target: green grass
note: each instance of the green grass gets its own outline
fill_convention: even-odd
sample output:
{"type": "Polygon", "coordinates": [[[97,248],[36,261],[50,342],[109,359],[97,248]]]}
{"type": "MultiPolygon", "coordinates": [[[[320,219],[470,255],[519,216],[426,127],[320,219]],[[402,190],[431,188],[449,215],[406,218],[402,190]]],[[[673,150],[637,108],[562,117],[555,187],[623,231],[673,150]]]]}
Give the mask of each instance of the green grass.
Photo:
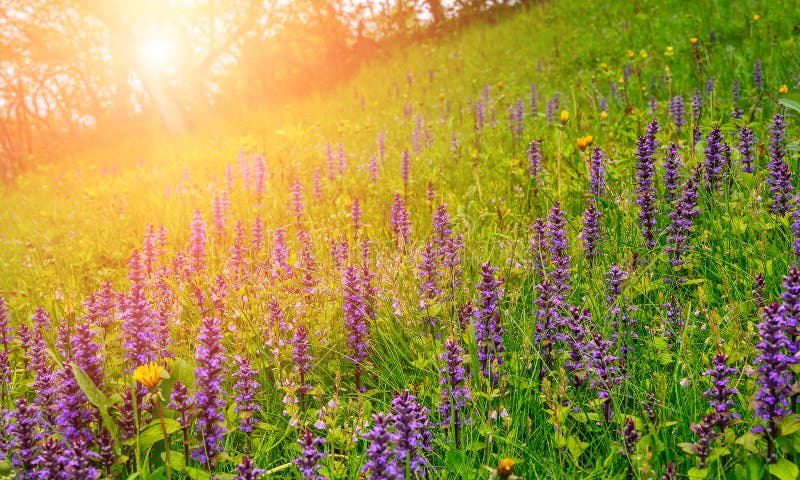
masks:
{"type": "MultiPolygon", "coordinates": [[[[261,425],[250,437],[238,432],[226,436],[225,447],[232,461],[220,461],[218,470],[228,473],[248,450],[263,469],[283,465],[297,455],[297,431],[282,413],[284,391],[276,386],[291,367],[285,350],[274,363],[264,342],[268,301],[276,296],[291,321],[306,322],[324,334],[312,337],[314,409],[337,397],[327,429],[325,473],[332,478],[357,478],[366,442],[354,441],[373,412],[388,410],[394,391],[410,388],[437,419],[439,358],[445,336],[459,339],[467,351],[473,400],[460,449],[445,429],[434,430],[431,478],[485,478],[504,456],[517,460],[516,474],[524,478],[659,478],[670,460],[685,475],[697,462],[677,444],[697,440],[690,427],[707,413],[705,372],[718,349],[743,373],[755,369],[758,311],[751,296],[755,273],[764,273],[766,300],[777,300],[792,257],[790,220],[769,214],[765,149],[757,156],[755,176],[736,172],[722,193],[702,193],[691,239],[690,266],[679,273],[689,280],[680,286],[661,281],[672,274],[665,248],[669,205],[659,201],[657,246],[647,250],[637,224],[633,174],[635,141],[653,117],[661,123],[660,142],[691,144],[690,124],[677,134],[667,113],[668,97],[682,94],[690,121],[691,95],[713,77],[716,92],[706,95],[699,128],[705,133],[718,124],[736,151],[730,85],[739,79],[747,123],[766,146],[771,115],[785,110],[777,102],[779,85],[788,84],[790,98],[800,89],[799,11],[793,2],[659,2],[556,2],[531,6],[492,24],[476,23],[441,39],[414,44],[368,66],[334,92],[293,102],[276,111],[243,105],[247,121],[209,120],[202,130],[184,138],[129,142],[38,167],[0,188],[0,289],[16,325],[27,320],[39,304],[68,324],[84,313],[80,304],[108,278],[119,292],[128,288],[126,263],[150,223],[168,228],[170,254],[187,249],[193,212],[199,208],[210,225],[212,198],[226,186],[225,169],[229,164],[234,175],[227,237],[210,240],[210,273],[194,280],[208,296],[216,274],[224,274],[235,219],[249,227],[260,214],[268,231],[286,226],[293,262],[299,252],[288,188],[295,178],[305,186],[307,226],[314,242],[320,284],[315,295],[303,295],[296,279],[283,283],[247,282],[226,292],[223,314],[228,353],[248,355],[260,371],[261,425]],[[627,362],[627,379],[613,397],[614,423],[604,424],[594,389],[572,386],[563,368],[540,378],[541,358],[534,338],[536,286],[541,280],[528,267],[530,226],[558,199],[567,215],[573,278],[567,302],[590,309],[597,333],[611,335],[604,273],[617,263],[630,273],[622,297],[632,307],[639,339],[627,362]],[[327,241],[345,235],[351,239],[351,259],[359,263],[348,210],[356,197],[364,208],[364,234],[372,240],[378,293],[365,375],[366,393],[355,392],[342,320],[340,273],[334,268],[327,241]],[[448,203],[456,232],[464,236],[463,281],[451,301],[441,301],[436,335],[422,335],[425,312],[420,311],[416,270],[420,252],[431,234],[431,213],[438,203],[448,203]],[[460,331],[455,308],[477,298],[475,287],[483,261],[496,266],[505,288],[501,308],[506,351],[500,385],[492,390],[480,374],[472,328],[460,331]],[[577,236],[590,194],[585,159],[575,140],[589,133],[607,155],[607,193],[599,201],[603,227],[601,256],[590,266],[577,236]],[[418,112],[434,141],[412,158],[407,202],[413,224],[412,242],[403,250],[395,248],[388,225],[392,194],[403,191],[400,170],[401,152],[410,147],[418,112]],[[267,165],[266,195],[261,205],[241,184],[239,148],[262,152],[267,165]],[[536,193],[527,173],[526,148],[531,139],[543,139],[545,183],[536,193]],[[488,85],[498,124],[477,134],[471,108],[488,85]],[[341,142],[349,156],[346,176],[327,181],[325,145],[341,142]],[[643,436],[630,462],[619,455],[622,421],[631,416],[643,436]],[[680,304],[685,325],[672,339],[663,335],[665,305],[673,296],[680,304]],[[507,110],[519,97],[526,105],[525,133],[515,142],[507,126],[507,110]],[[388,136],[378,184],[370,184],[367,166],[380,130],[388,136]],[[557,91],[570,118],[549,128],[544,117],[545,103],[557,91]],[[753,61],[758,57],[764,64],[765,92],[758,94],[752,83],[753,61]],[[533,81],[541,95],[537,117],[529,115],[529,86],[533,81]],[[313,199],[312,173],[321,170],[323,199],[313,199]],[[649,420],[641,403],[653,391],[655,417],[649,420]],[[608,99],[608,119],[601,120],[597,104],[600,95],[608,99]],[[651,116],[646,105],[651,94],[658,100],[658,112],[651,116]],[[628,83],[619,80],[629,60],[633,71],[628,83]],[[617,81],[618,96],[611,99],[608,81],[617,81]],[[449,146],[453,132],[461,144],[454,153],[449,146]],[[429,181],[436,192],[432,203],[426,198],[429,181]],[[696,58],[689,38],[699,38],[696,58]],[[709,18],[718,41],[710,42],[709,18]],[[411,118],[403,117],[404,105],[411,105],[411,118]]],[[[724,442],[729,453],[710,463],[706,478],[767,478],[763,439],[747,450],[756,377],[742,373],[735,381],[741,422],[728,428],[724,442]]],[[[170,303],[174,355],[192,362],[201,316],[190,282],[177,282],[170,303]]],[[[132,382],[120,352],[119,327],[110,332],[104,392],[111,396],[132,382]]],[[[14,396],[33,396],[20,345],[13,345],[13,393],[2,400],[9,409],[14,396]]],[[[129,461],[114,468],[123,479],[138,471],[143,478],[163,464],[155,445],[146,468],[129,461]]],[[[796,111],[788,116],[791,171],[798,172],[796,111]]],[[[702,160],[705,137],[693,152],[686,146],[684,175],[702,160]]],[[[793,460],[795,436],[786,436],[780,457],[793,460]]],[[[658,154],[658,199],[663,198],[662,148],[658,154]]],[[[299,475],[293,467],[274,474],[280,479],[299,475]]],[[[237,414],[225,414],[231,431],[236,429],[237,414]]],[[[180,448],[178,435],[172,435],[173,451],[180,448]]],[[[55,330],[44,335],[55,346],[55,330]]],[[[129,455],[129,445],[116,453],[129,455]]]]}

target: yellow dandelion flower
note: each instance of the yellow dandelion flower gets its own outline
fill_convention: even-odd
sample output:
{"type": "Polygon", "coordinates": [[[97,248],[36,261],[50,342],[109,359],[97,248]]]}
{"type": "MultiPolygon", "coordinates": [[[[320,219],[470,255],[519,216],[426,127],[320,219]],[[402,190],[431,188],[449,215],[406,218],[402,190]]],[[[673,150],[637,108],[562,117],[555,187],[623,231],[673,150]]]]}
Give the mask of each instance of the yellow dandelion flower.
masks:
{"type": "Polygon", "coordinates": [[[476,150],[472,150],[471,154],[471,158],[473,159],[477,159],[478,155],[478,151],[476,150]]]}
{"type": "Polygon", "coordinates": [[[696,37],[691,37],[690,39],[690,43],[693,45],[697,45],[698,41],[698,38],[696,37]]]}
{"type": "Polygon", "coordinates": [[[445,95],[444,92],[441,92],[439,95],[440,102],[441,101],[445,99],[445,95]]]}
{"type": "Polygon", "coordinates": [[[146,388],[151,389],[158,385],[162,378],[162,374],[165,373],[165,369],[159,364],[155,362],[151,362],[140,366],[134,370],[133,375],[134,380],[146,387],[146,388]]]}
{"type": "Polygon", "coordinates": [[[604,120],[607,119],[608,115],[606,111],[601,111],[600,114],[600,118],[604,120]]]}
{"type": "Polygon", "coordinates": [[[562,110],[560,114],[560,119],[562,123],[566,123],[569,119],[569,111],[565,110],[562,110]]]}
{"type": "Polygon", "coordinates": [[[514,461],[509,458],[503,458],[498,465],[497,472],[498,476],[502,478],[509,478],[513,474],[514,466],[514,461]]]}
{"type": "Polygon", "coordinates": [[[756,14],[753,15],[753,20],[754,22],[758,22],[760,19],[760,15],[756,13],[756,14]]]}
{"type": "Polygon", "coordinates": [[[607,70],[608,69],[608,65],[605,63],[601,63],[600,66],[603,70],[607,70]]]}
{"type": "Polygon", "coordinates": [[[592,135],[588,135],[583,137],[579,137],[576,142],[579,149],[583,150],[585,149],[593,143],[593,137],[592,135]]]}
{"type": "Polygon", "coordinates": [[[669,65],[665,65],[664,68],[665,72],[670,72],[670,69],[669,65]]]}
{"type": "Polygon", "coordinates": [[[642,59],[646,59],[648,58],[648,54],[646,50],[642,49],[643,50],[640,50],[639,54],[642,59]]]}
{"type": "Polygon", "coordinates": [[[503,89],[503,85],[504,86],[502,81],[498,81],[500,82],[497,82],[497,88],[499,89],[503,89]]]}
{"type": "Polygon", "coordinates": [[[782,95],[784,95],[788,93],[788,87],[786,84],[782,84],[779,88],[779,93],[782,95]]]}
{"type": "Polygon", "coordinates": [[[665,50],[664,55],[668,57],[672,57],[674,54],[674,49],[672,46],[668,46],[665,50]]]}
{"type": "Polygon", "coordinates": [[[630,58],[634,58],[635,54],[636,53],[632,50],[630,48],[627,52],[627,56],[630,58]]]}

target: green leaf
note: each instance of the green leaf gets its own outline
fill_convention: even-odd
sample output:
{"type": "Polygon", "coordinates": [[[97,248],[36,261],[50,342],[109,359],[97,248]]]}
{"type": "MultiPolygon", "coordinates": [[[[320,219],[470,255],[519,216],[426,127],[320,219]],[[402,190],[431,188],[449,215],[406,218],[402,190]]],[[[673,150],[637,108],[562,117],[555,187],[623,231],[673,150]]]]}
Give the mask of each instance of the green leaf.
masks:
{"type": "Polygon", "coordinates": [[[786,459],[781,459],[776,463],[769,466],[769,473],[781,480],[796,480],[798,476],[798,467],[790,461],[786,459]]]}
{"type": "Polygon", "coordinates": [[[573,435],[569,435],[566,442],[566,447],[569,451],[573,458],[573,462],[578,466],[578,459],[583,452],[588,448],[589,444],[580,440],[579,438],[573,435]]]}
{"type": "Polygon", "coordinates": [[[465,455],[463,451],[459,450],[452,449],[447,452],[446,457],[446,467],[448,471],[453,472],[459,472],[462,468],[464,464],[465,460],[465,455]]]}
{"type": "Polygon", "coordinates": [[[800,103],[797,102],[786,98],[781,98],[780,97],[779,102],[780,103],[786,107],[800,113],[800,103]]]}
{"type": "Polygon", "coordinates": [[[193,480],[210,480],[210,474],[204,470],[192,467],[187,466],[185,470],[187,475],[193,480]]]}
{"type": "Polygon", "coordinates": [[[89,401],[97,408],[101,415],[104,427],[109,430],[112,436],[116,436],[117,430],[117,425],[110,416],[109,409],[114,403],[98,388],[90,377],[76,364],[71,364],[71,368],[76,382],[89,401]]]}
{"type": "Polygon", "coordinates": [[[169,378],[163,381],[161,385],[161,389],[162,397],[166,399],[170,398],[171,391],[176,381],[180,380],[187,388],[191,388],[195,381],[192,369],[188,362],[177,357],[172,363],[170,370],[169,378]]]}
{"type": "MultiPolygon", "coordinates": [[[[145,451],[159,441],[163,440],[162,426],[159,420],[154,420],[139,432],[138,439],[140,451],[145,451]]],[[[179,422],[173,419],[164,418],[164,422],[166,431],[168,435],[180,430],[181,427],[179,422]]],[[[135,444],[135,439],[130,439],[125,443],[135,444]]]]}
{"type": "Polygon", "coordinates": [[[759,450],[757,443],[760,440],[761,436],[752,432],[748,432],[737,438],[735,443],[744,447],[748,452],[757,454],[759,450]]]}
{"type": "MultiPolygon", "coordinates": [[[[174,451],[170,451],[170,465],[172,469],[179,472],[183,472],[186,468],[186,464],[184,456],[182,452],[174,451]]],[[[166,466],[166,452],[162,452],[161,455],[162,461],[166,466]]]]}
{"type": "Polygon", "coordinates": [[[701,469],[694,467],[688,470],[688,477],[691,479],[704,479],[707,477],[708,473],[708,469],[701,469]]]}
{"type": "Polygon", "coordinates": [[[107,411],[111,404],[106,395],[98,388],[90,377],[76,364],[71,364],[72,371],[78,385],[91,403],[102,411],[107,411]]]}
{"type": "Polygon", "coordinates": [[[792,434],[799,430],[800,430],[800,420],[797,416],[793,415],[789,415],[782,417],[779,423],[780,431],[780,436],[787,436],[792,434]]]}

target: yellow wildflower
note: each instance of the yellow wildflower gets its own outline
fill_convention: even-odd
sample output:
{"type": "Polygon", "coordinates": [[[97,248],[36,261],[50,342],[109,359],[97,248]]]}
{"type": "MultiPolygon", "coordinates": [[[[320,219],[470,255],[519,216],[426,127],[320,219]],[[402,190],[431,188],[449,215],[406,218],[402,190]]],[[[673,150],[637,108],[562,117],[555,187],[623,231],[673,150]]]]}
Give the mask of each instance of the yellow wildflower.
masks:
{"type": "Polygon", "coordinates": [[[155,362],[151,362],[140,366],[134,370],[133,375],[134,380],[146,387],[147,389],[151,389],[159,384],[165,371],[165,369],[159,364],[155,362]]]}
{"type": "Polygon", "coordinates": [[[601,111],[600,114],[600,118],[604,120],[607,119],[608,115],[606,111],[601,111]]]}
{"type": "Polygon", "coordinates": [[[639,54],[642,59],[646,59],[648,58],[648,54],[646,50],[642,49],[643,50],[640,50],[639,54]]]}
{"type": "Polygon", "coordinates": [[[786,84],[782,84],[779,88],[779,93],[782,95],[784,95],[788,93],[788,87],[786,84]]]}
{"type": "Polygon", "coordinates": [[[633,58],[635,56],[635,52],[632,50],[630,48],[627,52],[627,55],[629,58],[633,58]]]}
{"type": "Polygon", "coordinates": [[[569,111],[565,110],[562,110],[560,114],[560,119],[562,123],[566,123],[569,119],[569,111]]]}
{"type": "Polygon", "coordinates": [[[690,40],[690,42],[692,45],[696,45],[698,42],[698,38],[696,37],[691,37],[690,40]]]}
{"type": "Polygon", "coordinates": [[[674,54],[674,48],[671,46],[667,46],[664,55],[668,57],[672,57],[674,54]]]}
{"type": "Polygon", "coordinates": [[[499,464],[497,470],[497,474],[502,478],[509,478],[513,474],[514,464],[513,460],[509,458],[504,458],[499,464]]]}
{"type": "Polygon", "coordinates": [[[583,137],[579,137],[576,142],[579,149],[583,150],[589,146],[592,145],[593,141],[593,137],[592,135],[588,135],[583,137]]]}
{"type": "Polygon", "coordinates": [[[760,19],[760,15],[756,13],[756,14],[753,15],[753,20],[754,22],[758,22],[760,19]]]}

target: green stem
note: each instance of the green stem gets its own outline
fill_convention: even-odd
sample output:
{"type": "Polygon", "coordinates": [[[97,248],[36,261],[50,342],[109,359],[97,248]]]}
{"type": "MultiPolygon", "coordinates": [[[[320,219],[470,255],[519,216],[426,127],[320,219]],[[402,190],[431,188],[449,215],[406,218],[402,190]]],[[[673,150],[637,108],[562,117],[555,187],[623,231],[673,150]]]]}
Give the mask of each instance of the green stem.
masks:
{"type": "Polygon", "coordinates": [[[170,449],[167,431],[163,414],[159,399],[157,397],[153,397],[153,402],[157,410],[159,417],[161,425],[164,442],[165,450],[166,468],[167,476],[168,480],[171,480],[171,468],[170,449]]]}

